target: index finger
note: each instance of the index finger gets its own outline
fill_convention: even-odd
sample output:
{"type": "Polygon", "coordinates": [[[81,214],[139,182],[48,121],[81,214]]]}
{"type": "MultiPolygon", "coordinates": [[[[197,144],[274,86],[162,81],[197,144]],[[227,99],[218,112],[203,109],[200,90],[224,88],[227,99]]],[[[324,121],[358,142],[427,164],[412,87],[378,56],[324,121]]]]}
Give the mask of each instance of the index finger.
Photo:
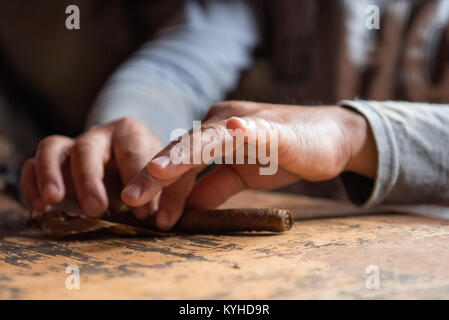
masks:
{"type": "Polygon", "coordinates": [[[234,163],[234,151],[241,147],[244,143],[255,139],[253,132],[251,123],[243,118],[232,117],[226,120],[213,123],[207,123],[201,127],[195,127],[186,134],[170,144],[149,162],[146,167],[147,171],[151,176],[161,180],[176,179],[188,171],[195,168],[206,165],[213,160],[217,163],[222,163],[223,159],[228,164],[234,163]],[[230,130],[239,130],[245,134],[241,139],[236,139],[236,134],[230,130]]]}
{"type": "MultiPolygon", "coordinates": [[[[124,189],[122,193],[122,200],[127,204],[131,206],[141,206],[153,199],[164,188],[170,185],[190,170],[194,169],[197,170],[203,167],[213,159],[232,157],[229,163],[233,163],[234,154],[233,150],[238,148],[238,142],[236,142],[234,148],[234,135],[231,134],[228,129],[241,129],[245,130],[252,127],[247,120],[234,117],[227,120],[210,123],[206,123],[203,127],[195,127],[190,131],[179,139],[171,143],[149,162],[145,168],[136,175],[124,189]],[[227,153],[227,148],[231,150],[227,153]]],[[[254,139],[254,135],[249,134],[247,138],[254,139]]],[[[248,140],[239,142],[242,144],[248,140]]]]}

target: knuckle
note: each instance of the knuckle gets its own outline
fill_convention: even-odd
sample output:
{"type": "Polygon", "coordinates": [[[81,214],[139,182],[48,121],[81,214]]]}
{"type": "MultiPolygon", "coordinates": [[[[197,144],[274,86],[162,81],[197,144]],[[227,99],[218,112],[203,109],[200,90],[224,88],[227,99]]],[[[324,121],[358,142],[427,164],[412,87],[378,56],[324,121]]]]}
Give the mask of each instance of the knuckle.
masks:
{"type": "Polygon", "coordinates": [[[87,139],[83,138],[81,138],[77,140],[73,146],[70,152],[70,155],[74,157],[78,157],[81,155],[91,151],[93,148],[94,147],[92,142],[87,139]]]}
{"type": "Polygon", "coordinates": [[[78,136],[77,140],[90,139],[92,139],[92,137],[95,137],[99,135],[104,135],[104,134],[106,131],[106,127],[104,126],[98,126],[97,125],[90,127],[85,133],[78,136]]]}
{"type": "Polygon", "coordinates": [[[110,135],[112,131],[112,127],[109,125],[95,125],[91,127],[85,133],[78,136],[76,140],[97,140],[106,137],[110,135]]]}
{"type": "Polygon", "coordinates": [[[211,107],[211,112],[214,113],[220,113],[228,111],[233,107],[234,102],[232,101],[224,101],[216,104],[211,107]]]}
{"type": "Polygon", "coordinates": [[[228,104],[227,105],[228,110],[230,109],[232,110],[240,108],[245,105],[243,101],[233,100],[231,100],[224,103],[228,104]]]}
{"type": "Polygon", "coordinates": [[[116,123],[120,126],[127,127],[135,125],[137,122],[136,120],[132,118],[127,116],[128,117],[123,117],[117,120],[116,123]]]}
{"type": "MultiPolygon", "coordinates": [[[[102,126],[98,125],[92,125],[87,131],[87,133],[93,133],[97,132],[101,130],[102,126]]],[[[83,136],[82,134],[80,137],[83,136]]]]}
{"type": "Polygon", "coordinates": [[[120,162],[126,163],[129,162],[134,161],[137,159],[141,158],[142,156],[139,152],[133,151],[129,149],[125,150],[124,150],[119,153],[120,162]]]}
{"type": "Polygon", "coordinates": [[[226,101],[220,102],[212,106],[210,110],[210,114],[213,115],[225,114],[226,115],[238,115],[246,111],[250,108],[251,104],[249,102],[234,100],[230,100],[232,101],[226,101]]]}
{"type": "Polygon", "coordinates": [[[133,118],[129,117],[125,117],[121,118],[115,122],[115,129],[119,131],[120,132],[120,136],[126,136],[126,135],[130,136],[143,135],[147,136],[149,132],[148,133],[148,128],[141,122],[133,118]]]}
{"type": "Polygon", "coordinates": [[[249,106],[248,102],[242,101],[236,101],[232,100],[234,101],[228,101],[227,104],[227,110],[233,113],[239,113],[247,109],[249,106]]]}
{"type": "Polygon", "coordinates": [[[95,160],[100,158],[105,164],[110,158],[110,142],[107,137],[100,135],[85,135],[78,138],[73,145],[70,150],[70,158],[75,161],[75,163],[79,165],[82,162],[95,160]]]}
{"type": "Polygon", "coordinates": [[[225,102],[220,102],[218,103],[217,103],[211,106],[209,113],[214,114],[218,113],[222,111],[226,105],[225,102]]]}
{"type": "Polygon", "coordinates": [[[38,150],[40,150],[44,149],[53,145],[59,141],[60,141],[66,138],[64,136],[56,135],[53,135],[46,137],[42,140],[40,142],[38,146],[38,150]]]}

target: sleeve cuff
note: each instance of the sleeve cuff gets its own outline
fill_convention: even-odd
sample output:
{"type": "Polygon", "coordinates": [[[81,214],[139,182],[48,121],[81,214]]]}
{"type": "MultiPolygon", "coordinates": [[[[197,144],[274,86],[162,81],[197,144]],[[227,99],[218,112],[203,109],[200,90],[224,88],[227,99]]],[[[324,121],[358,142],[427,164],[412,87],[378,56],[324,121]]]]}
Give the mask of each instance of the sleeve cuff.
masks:
{"type": "Polygon", "coordinates": [[[399,173],[399,165],[398,150],[393,129],[389,120],[383,112],[381,103],[374,101],[358,101],[344,100],[339,102],[340,106],[347,108],[359,113],[364,116],[371,128],[375,141],[378,153],[378,168],[375,180],[350,172],[345,172],[340,176],[346,190],[349,199],[355,204],[365,208],[379,204],[386,198],[397,181],[399,173]]]}

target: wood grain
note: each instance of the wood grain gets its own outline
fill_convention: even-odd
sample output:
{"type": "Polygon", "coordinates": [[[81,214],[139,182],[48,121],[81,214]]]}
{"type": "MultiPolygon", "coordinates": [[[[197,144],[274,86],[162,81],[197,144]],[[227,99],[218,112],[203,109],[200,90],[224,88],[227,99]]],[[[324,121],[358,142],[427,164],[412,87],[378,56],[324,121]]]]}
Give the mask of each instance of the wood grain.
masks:
{"type": "MultiPolygon", "coordinates": [[[[449,298],[449,221],[402,215],[366,215],[361,216],[304,220],[296,223],[290,232],[279,234],[251,234],[234,236],[190,235],[163,237],[106,237],[100,234],[63,240],[24,236],[24,223],[27,213],[16,204],[0,196],[0,299],[43,299],[47,298],[66,299],[130,298],[143,299],[290,299],[413,298],[449,298]],[[80,290],[68,290],[65,285],[67,277],[66,266],[74,265],[80,268],[80,290]],[[378,266],[380,273],[380,290],[367,290],[365,283],[367,277],[366,268],[371,265],[378,266]]],[[[302,207],[311,215],[315,212],[344,214],[341,204],[301,197],[259,192],[243,192],[232,199],[223,207],[254,206],[289,208],[296,216],[302,216],[302,207]]]]}

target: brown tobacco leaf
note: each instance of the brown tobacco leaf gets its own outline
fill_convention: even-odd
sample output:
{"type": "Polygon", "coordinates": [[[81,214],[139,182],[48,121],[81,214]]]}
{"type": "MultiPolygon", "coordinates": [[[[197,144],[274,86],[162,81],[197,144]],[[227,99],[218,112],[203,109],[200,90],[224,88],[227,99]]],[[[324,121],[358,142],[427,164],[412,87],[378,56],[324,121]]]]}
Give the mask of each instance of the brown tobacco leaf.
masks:
{"type": "MultiPolygon", "coordinates": [[[[294,220],[290,212],[286,210],[276,209],[228,209],[224,210],[185,210],[181,218],[172,230],[173,232],[184,233],[221,233],[255,231],[284,232],[291,229],[294,220]]],[[[155,220],[155,215],[144,221],[136,219],[129,211],[125,210],[118,211],[112,214],[108,212],[103,219],[94,219],[86,218],[84,215],[53,210],[48,212],[35,214],[31,213],[28,225],[41,230],[45,233],[59,236],[63,236],[79,234],[100,230],[108,230],[115,234],[130,235],[166,235],[166,233],[157,231],[155,220]]]]}
{"type": "Polygon", "coordinates": [[[81,234],[101,230],[108,230],[114,234],[127,235],[163,235],[163,233],[152,230],[110,221],[99,219],[91,219],[81,215],[68,213],[61,211],[50,211],[43,213],[31,213],[28,221],[28,225],[33,228],[42,230],[44,233],[56,236],[65,236],[81,234]]]}

